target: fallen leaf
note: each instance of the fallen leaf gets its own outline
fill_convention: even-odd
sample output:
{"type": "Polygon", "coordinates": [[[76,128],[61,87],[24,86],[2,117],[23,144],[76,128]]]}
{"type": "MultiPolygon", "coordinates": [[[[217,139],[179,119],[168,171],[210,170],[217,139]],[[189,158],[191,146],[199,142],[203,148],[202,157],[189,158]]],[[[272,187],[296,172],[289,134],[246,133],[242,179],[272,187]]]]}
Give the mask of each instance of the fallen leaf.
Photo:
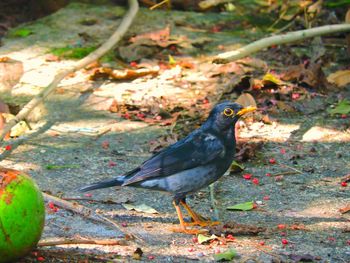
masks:
{"type": "Polygon", "coordinates": [[[254,203],[252,202],[244,202],[246,203],[242,203],[227,207],[226,209],[228,210],[232,210],[247,211],[252,210],[254,207],[254,203]]]}
{"type": "MultiPolygon", "coordinates": [[[[24,121],[19,121],[15,126],[11,128],[10,137],[18,137],[24,134],[31,129],[29,128],[28,124],[24,121]]],[[[5,119],[6,124],[7,123],[13,119],[15,118],[15,116],[9,113],[2,113],[2,115],[5,119]]]]}
{"type": "Polygon", "coordinates": [[[25,28],[20,28],[22,29],[18,29],[12,32],[10,32],[10,35],[17,37],[25,37],[31,34],[33,34],[33,31],[29,29],[25,28]]]}
{"type": "Polygon", "coordinates": [[[121,204],[128,210],[134,210],[138,212],[142,212],[151,214],[155,214],[159,212],[158,211],[151,207],[145,204],[136,205],[130,204],[121,204]]]}
{"type": "Polygon", "coordinates": [[[240,104],[244,107],[253,106],[253,107],[257,107],[257,104],[254,98],[251,94],[247,93],[244,93],[242,94],[237,98],[236,103],[240,104]]]}
{"type": "Polygon", "coordinates": [[[214,254],[214,259],[217,261],[230,261],[235,257],[237,256],[237,252],[233,249],[232,248],[222,253],[214,254]]]}
{"type": "Polygon", "coordinates": [[[315,262],[316,259],[315,256],[313,256],[309,254],[304,254],[300,255],[294,254],[290,254],[288,257],[294,262],[315,262]]]}
{"type": "Polygon", "coordinates": [[[343,214],[348,213],[350,210],[350,204],[346,205],[346,206],[339,209],[339,212],[343,214]]]}
{"type": "Polygon", "coordinates": [[[328,109],[328,112],[333,115],[336,114],[346,114],[350,113],[350,101],[349,101],[346,99],[345,99],[341,101],[332,109],[328,109]]]}
{"type": "Polygon", "coordinates": [[[339,71],[332,73],[327,77],[327,79],[330,83],[334,83],[338,86],[341,87],[346,86],[349,82],[350,84],[350,70],[339,70],[339,71]]]}
{"type": "Polygon", "coordinates": [[[197,238],[198,239],[198,243],[201,244],[202,244],[211,240],[217,239],[218,237],[216,235],[206,236],[202,234],[199,234],[197,238]]]}
{"type": "Polygon", "coordinates": [[[276,85],[280,85],[283,84],[283,81],[277,76],[271,73],[266,73],[263,77],[262,82],[263,80],[264,85],[269,84],[267,83],[272,83],[276,85]]]}
{"type": "Polygon", "coordinates": [[[135,260],[140,260],[143,254],[143,250],[142,252],[141,248],[138,247],[134,252],[133,251],[132,258],[135,260]]]}
{"type": "Polygon", "coordinates": [[[90,75],[89,79],[92,80],[96,80],[102,78],[108,78],[114,80],[130,80],[134,79],[148,75],[154,75],[158,74],[159,70],[158,66],[151,68],[132,69],[120,70],[113,70],[112,68],[102,67],[94,70],[92,75],[90,75]]]}
{"type": "Polygon", "coordinates": [[[245,168],[244,166],[240,164],[235,161],[234,160],[231,164],[229,171],[231,173],[229,174],[239,172],[244,170],[245,168]]]}
{"type": "Polygon", "coordinates": [[[227,235],[231,234],[235,236],[242,235],[257,235],[262,232],[266,232],[266,228],[256,226],[256,225],[239,224],[232,221],[228,221],[230,222],[226,222],[224,225],[212,226],[209,233],[214,234],[217,236],[227,235]]]}
{"type": "Polygon", "coordinates": [[[50,170],[57,169],[73,168],[80,168],[80,165],[74,164],[60,165],[56,165],[48,164],[50,165],[46,165],[46,169],[50,170]]]}
{"type": "Polygon", "coordinates": [[[168,24],[165,28],[155,31],[144,33],[138,35],[129,39],[130,42],[134,43],[139,40],[142,39],[149,39],[156,42],[160,45],[164,45],[165,42],[167,42],[170,36],[170,28],[168,24]]]}

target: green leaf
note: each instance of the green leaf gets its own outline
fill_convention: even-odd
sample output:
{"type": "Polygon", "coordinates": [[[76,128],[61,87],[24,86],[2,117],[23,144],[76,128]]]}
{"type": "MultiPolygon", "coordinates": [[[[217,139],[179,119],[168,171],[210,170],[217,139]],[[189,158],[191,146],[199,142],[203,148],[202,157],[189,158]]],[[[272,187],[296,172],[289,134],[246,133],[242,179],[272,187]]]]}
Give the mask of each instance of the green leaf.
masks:
{"type": "Polygon", "coordinates": [[[254,207],[254,203],[252,202],[244,202],[246,203],[242,203],[231,206],[226,208],[228,210],[233,210],[248,211],[253,209],[254,207]]]}
{"type": "Polygon", "coordinates": [[[215,235],[207,236],[200,234],[197,237],[199,245],[200,244],[201,244],[211,240],[213,240],[219,238],[215,235]]]}
{"type": "Polygon", "coordinates": [[[348,99],[343,99],[345,100],[340,101],[335,108],[331,109],[328,109],[328,112],[333,115],[336,114],[346,114],[350,113],[350,101],[346,100],[348,99]]]}
{"type": "Polygon", "coordinates": [[[29,29],[23,28],[22,29],[18,29],[10,33],[10,35],[17,37],[25,37],[31,34],[33,34],[33,31],[29,29]]]}
{"type": "Polygon", "coordinates": [[[280,85],[284,83],[276,76],[270,73],[266,73],[263,78],[263,81],[268,82],[275,83],[273,84],[280,85]]]}
{"type": "Polygon", "coordinates": [[[222,253],[214,254],[214,259],[217,261],[230,261],[235,257],[237,256],[237,252],[233,249],[230,249],[222,253]]]}
{"type": "Polygon", "coordinates": [[[50,170],[57,169],[72,168],[78,168],[81,166],[79,165],[74,164],[60,165],[54,165],[50,164],[46,166],[46,169],[50,170]]]}
{"type": "Polygon", "coordinates": [[[136,205],[130,204],[122,204],[124,208],[126,208],[128,210],[134,210],[138,212],[142,212],[152,214],[158,213],[158,211],[151,207],[145,204],[136,205]]]}
{"type": "Polygon", "coordinates": [[[240,172],[244,170],[245,168],[244,166],[240,164],[235,161],[233,161],[230,167],[230,173],[240,172]]]}

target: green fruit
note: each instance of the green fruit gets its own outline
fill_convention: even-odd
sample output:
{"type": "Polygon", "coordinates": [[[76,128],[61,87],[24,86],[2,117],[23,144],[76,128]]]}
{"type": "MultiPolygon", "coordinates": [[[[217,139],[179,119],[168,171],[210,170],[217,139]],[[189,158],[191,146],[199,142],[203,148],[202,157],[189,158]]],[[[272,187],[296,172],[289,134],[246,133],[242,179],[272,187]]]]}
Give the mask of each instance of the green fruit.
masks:
{"type": "Polygon", "coordinates": [[[21,172],[0,167],[0,262],[13,262],[13,260],[24,256],[34,248],[39,240],[43,230],[45,219],[45,209],[43,197],[40,190],[31,178],[27,175],[21,172]]]}

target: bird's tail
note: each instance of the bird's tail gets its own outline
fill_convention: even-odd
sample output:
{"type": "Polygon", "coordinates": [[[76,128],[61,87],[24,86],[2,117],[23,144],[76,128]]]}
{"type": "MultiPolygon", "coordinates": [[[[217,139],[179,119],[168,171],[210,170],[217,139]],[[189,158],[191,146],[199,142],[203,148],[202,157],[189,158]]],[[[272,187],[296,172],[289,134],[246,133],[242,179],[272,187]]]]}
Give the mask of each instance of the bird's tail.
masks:
{"type": "Polygon", "coordinates": [[[85,186],[78,189],[78,191],[83,192],[84,192],[97,189],[106,188],[116,186],[121,186],[124,182],[124,176],[120,176],[118,177],[102,181],[85,186]]]}

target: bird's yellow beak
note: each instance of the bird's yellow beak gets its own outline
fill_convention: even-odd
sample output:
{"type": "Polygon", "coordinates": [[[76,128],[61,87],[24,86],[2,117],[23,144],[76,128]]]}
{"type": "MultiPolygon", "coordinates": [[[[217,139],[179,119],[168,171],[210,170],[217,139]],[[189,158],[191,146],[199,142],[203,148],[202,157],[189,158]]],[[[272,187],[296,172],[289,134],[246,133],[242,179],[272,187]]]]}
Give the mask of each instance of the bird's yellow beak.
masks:
{"type": "Polygon", "coordinates": [[[255,111],[257,108],[252,106],[248,106],[248,107],[242,109],[236,114],[239,116],[241,116],[247,113],[255,111]]]}

